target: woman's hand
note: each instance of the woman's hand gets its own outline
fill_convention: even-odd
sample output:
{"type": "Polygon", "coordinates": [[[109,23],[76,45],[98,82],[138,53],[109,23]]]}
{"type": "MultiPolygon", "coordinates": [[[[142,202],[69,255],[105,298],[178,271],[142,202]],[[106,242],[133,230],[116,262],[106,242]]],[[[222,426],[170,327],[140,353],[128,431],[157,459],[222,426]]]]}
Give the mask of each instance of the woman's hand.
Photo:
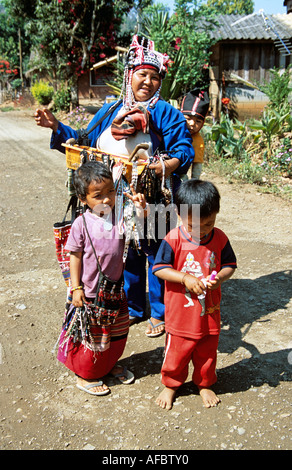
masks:
{"type": "Polygon", "coordinates": [[[149,169],[150,169],[154,170],[157,177],[161,179],[162,179],[163,175],[163,171],[164,173],[165,178],[169,177],[176,169],[180,164],[180,160],[177,158],[170,158],[172,159],[168,159],[164,160],[164,167],[160,160],[156,162],[149,165],[149,169]]]}
{"type": "Polygon", "coordinates": [[[57,131],[59,122],[55,117],[51,111],[46,108],[44,110],[38,109],[36,110],[34,115],[35,121],[38,126],[44,127],[52,129],[55,134],[57,131]]]}

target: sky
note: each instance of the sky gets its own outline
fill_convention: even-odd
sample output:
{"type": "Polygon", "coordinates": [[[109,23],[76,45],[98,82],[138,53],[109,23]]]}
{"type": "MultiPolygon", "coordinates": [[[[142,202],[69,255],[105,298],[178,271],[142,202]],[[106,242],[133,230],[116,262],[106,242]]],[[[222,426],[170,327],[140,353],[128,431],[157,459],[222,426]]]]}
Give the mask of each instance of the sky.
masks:
{"type": "MultiPolygon", "coordinates": [[[[282,14],[286,14],[286,7],[283,6],[284,0],[253,0],[255,5],[254,12],[258,12],[262,8],[266,14],[275,14],[279,13],[282,14]]],[[[170,7],[170,10],[172,10],[174,4],[174,0],[156,0],[170,7]]]]}
{"type": "Polygon", "coordinates": [[[257,12],[261,9],[263,9],[265,13],[270,14],[278,14],[276,13],[286,14],[286,7],[283,6],[284,0],[254,0],[255,7],[253,11],[257,12]]]}

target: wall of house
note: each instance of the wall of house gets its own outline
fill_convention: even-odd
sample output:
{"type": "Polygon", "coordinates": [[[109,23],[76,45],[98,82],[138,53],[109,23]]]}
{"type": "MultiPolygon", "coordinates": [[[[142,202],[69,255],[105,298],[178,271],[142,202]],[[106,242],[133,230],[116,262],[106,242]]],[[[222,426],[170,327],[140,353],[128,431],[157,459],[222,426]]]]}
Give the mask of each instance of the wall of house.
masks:
{"type": "Polygon", "coordinates": [[[211,58],[210,79],[210,97],[212,113],[218,120],[222,107],[221,99],[224,97],[230,98],[229,108],[233,116],[241,120],[252,117],[258,118],[268,102],[268,98],[256,88],[257,84],[270,80],[270,69],[274,67],[281,69],[285,69],[292,61],[291,56],[284,56],[280,54],[272,41],[223,41],[218,43],[214,46],[211,58]]]}
{"type": "Polygon", "coordinates": [[[91,85],[90,75],[90,71],[88,71],[81,75],[78,79],[78,100],[79,104],[84,106],[89,104],[93,106],[102,106],[106,100],[108,96],[112,94],[111,90],[108,86],[104,85],[91,85]]]}
{"type": "Polygon", "coordinates": [[[262,112],[269,101],[266,95],[260,91],[239,83],[231,83],[226,83],[225,92],[225,96],[230,98],[229,109],[231,116],[243,121],[250,118],[255,118],[259,117],[262,112]]]}

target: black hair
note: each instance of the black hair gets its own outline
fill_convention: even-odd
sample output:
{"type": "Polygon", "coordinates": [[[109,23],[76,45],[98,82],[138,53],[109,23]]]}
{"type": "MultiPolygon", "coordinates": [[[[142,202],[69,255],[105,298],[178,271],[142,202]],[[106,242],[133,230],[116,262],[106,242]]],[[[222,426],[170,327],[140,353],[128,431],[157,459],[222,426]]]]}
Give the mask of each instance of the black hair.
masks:
{"type": "Polygon", "coordinates": [[[192,206],[196,204],[196,205],[200,205],[200,218],[205,218],[209,216],[214,213],[218,213],[220,209],[220,195],[218,190],[214,184],[208,181],[204,181],[195,179],[189,179],[181,184],[176,194],[176,202],[179,215],[180,213],[180,205],[188,205],[188,213],[192,213],[192,206]]]}
{"type": "Polygon", "coordinates": [[[85,200],[88,193],[88,187],[92,181],[96,181],[100,182],[105,179],[113,180],[111,171],[108,168],[104,163],[95,161],[90,161],[83,164],[75,171],[73,180],[75,189],[78,196],[81,200],[85,200]]]}

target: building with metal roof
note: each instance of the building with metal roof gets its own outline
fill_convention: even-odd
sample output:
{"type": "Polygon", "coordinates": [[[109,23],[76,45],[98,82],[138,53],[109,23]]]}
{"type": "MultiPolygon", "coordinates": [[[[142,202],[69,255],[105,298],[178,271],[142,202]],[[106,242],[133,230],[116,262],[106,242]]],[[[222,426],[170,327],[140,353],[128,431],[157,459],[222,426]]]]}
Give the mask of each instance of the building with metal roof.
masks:
{"type": "Polygon", "coordinates": [[[210,35],[216,40],[216,44],[212,47],[212,53],[210,65],[210,76],[211,82],[210,86],[211,110],[215,117],[219,116],[222,105],[222,98],[230,98],[230,112],[239,119],[258,116],[266,105],[268,101],[267,97],[258,90],[258,83],[269,82],[271,74],[270,70],[274,68],[285,70],[292,62],[292,14],[286,14],[266,15],[262,9],[259,12],[244,16],[240,15],[218,15],[217,20],[217,26],[210,31],[210,35]]]}

